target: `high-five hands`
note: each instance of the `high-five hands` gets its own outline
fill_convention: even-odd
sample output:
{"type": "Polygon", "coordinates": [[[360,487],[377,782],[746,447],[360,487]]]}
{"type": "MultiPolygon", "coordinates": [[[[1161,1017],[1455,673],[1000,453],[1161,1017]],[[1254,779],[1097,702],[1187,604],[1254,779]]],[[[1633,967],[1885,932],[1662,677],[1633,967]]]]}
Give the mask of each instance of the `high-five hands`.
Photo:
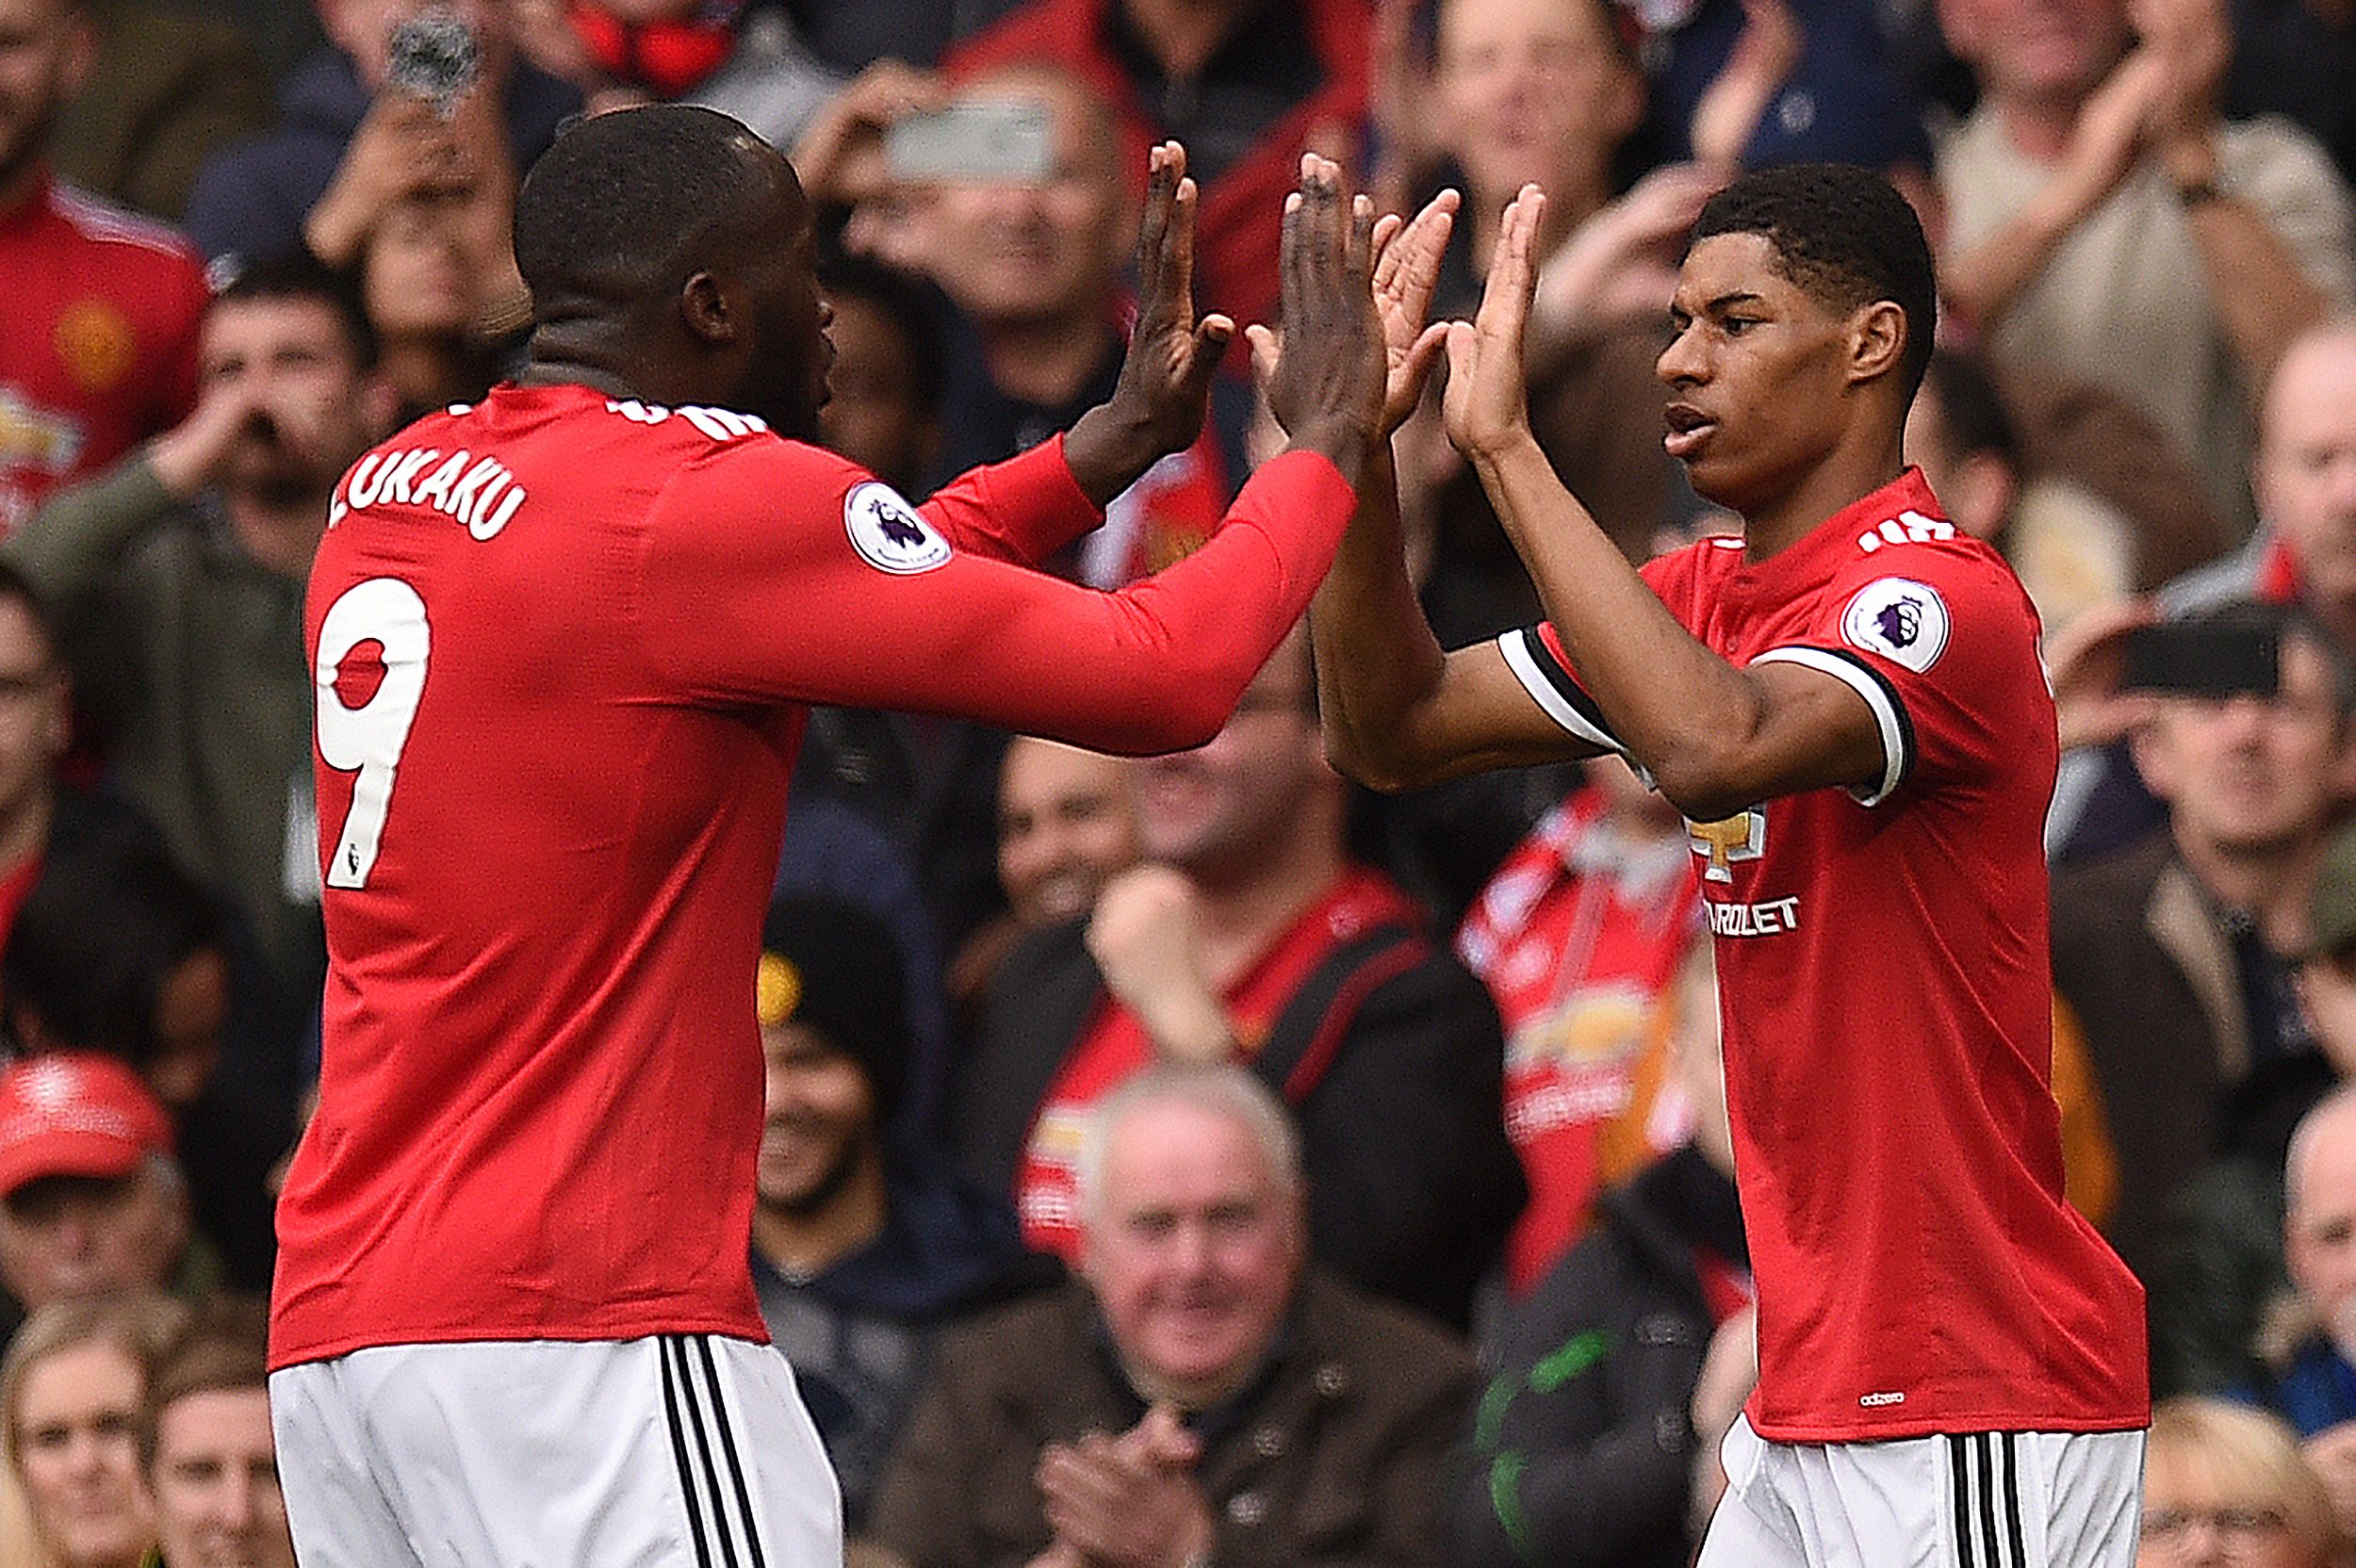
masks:
{"type": "Polygon", "coordinates": [[[1167,140],[1149,153],[1149,185],[1137,252],[1139,285],[1138,314],[1113,395],[1080,419],[1066,438],[1066,458],[1084,491],[1101,507],[1163,457],[1195,442],[1206,416],[1212,381],[1235,328],[1224,314],[1195,315],[1192,286],[1197,186],[1186,172],[1186,153],[1179,143],[1167,140]]]}
{"type": "Polygon", "coordinates": [[[1506,208],[1477,317],[1472,322],[1451,321],[1446,329],[1449,372],[1442,408],[1449,441],[1469,457],[1496,452],[1519,438],[1528,429],[1528,411],[1522,341],[1537,276],[1533,254],[1546,200],[1537,185],[1526,185],[1506,208]]]}
{"type": "Polygon", "coordinates": [[[1270,412],[1296,446],[1323,452],[1355,483],[1383,416],[1388,369],[1383,325],[1378,317],[1372,285],[1375,222],[1371,200],[1364,196],[1345,200],[1338,164],[1312,154],[1302,155],[1300,188],[1286,199],[1280,257],[1283,335],[1262,323],[1246,329],[1257,362],[1265,370],[1264,391],[1270,412]]]}

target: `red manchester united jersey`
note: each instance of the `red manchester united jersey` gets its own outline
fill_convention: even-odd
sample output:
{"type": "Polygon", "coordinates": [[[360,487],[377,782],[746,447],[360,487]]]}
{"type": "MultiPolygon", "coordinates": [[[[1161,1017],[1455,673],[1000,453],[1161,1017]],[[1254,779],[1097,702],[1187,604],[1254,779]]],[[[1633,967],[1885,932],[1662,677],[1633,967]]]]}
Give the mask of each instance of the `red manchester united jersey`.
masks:
{"type": "Polygon", "coordinates": [[[612,1339],[703,1331],[763,1339],[745,1250],[764,1090],[749,986],[805,703],[830,702],[953,713],[1109,750],[1199,742],[1306,601],[1351,512],[1351,490],[1324,459],[1297,453],[1263,467],[1203,550],[1159,578],[1104,596],[1006,564],[1057,547],[1098,520],[1054,444],[960,481],[920,510],[845,462],[723,410],[654,408],[567,386],[498,389],[481,406],[425,418],[360,461],[338,486],[308,590],[307,632],[318,685],[317,775],[329,950],[319,1104],[282,1199],[271,1359],[279,1366],[379,1344],[499,1339],[612,1339]]]}
{"type": "MultiPolygon", "coordinates": [[[[1858,791],[1823,790],[1765,802],[1724,822],[1689,825],[1720,972],[1729,1111],[1759,1299],[1760,1380],[1747,1410],[1756,1430],[1780,1442],[1844,1442],[1985,1429],[2101,1430],[2147,1425],[2145,1322],[2141,1286],[2065,1199],[2057,1109],[2052,1094],[2047,883],[2040,837],[2057,759],[2053,707],[2037,655],[2036,612],[2002,558],[1947,523],[1914,470],[1763,562],[1750,562],[1740,539],[1710,540],[1650,564],[1644,574],[1676,618],[1733,663],[1796,662],[1845,682],[1871,709],[1884,740],[1884,773],[1858,791]]],[[[1549,628],[1504,638],[1506,657],[1535,698],[1576,734],[1614,745],[1606,716],[1570,675],[1549,628]]]]}
{"type": "Polygon", "coordinates": [[[202,263],[195,250],[172,230],[77,191],[43,181],[17,209],[0,215],[0,278],[7,278],[8,298],[0,331],[0,535],[13,530],[51,491],[107,466],[139,442],[168,428],[187,413],[195,399],[199,328],[208,297],[202,263]]]}

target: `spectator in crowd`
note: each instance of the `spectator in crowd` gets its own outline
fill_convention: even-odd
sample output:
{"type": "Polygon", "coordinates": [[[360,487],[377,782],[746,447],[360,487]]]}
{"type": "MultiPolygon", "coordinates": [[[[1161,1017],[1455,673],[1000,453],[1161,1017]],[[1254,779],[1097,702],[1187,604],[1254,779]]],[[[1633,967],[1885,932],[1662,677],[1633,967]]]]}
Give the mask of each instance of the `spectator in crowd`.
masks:
{"type": "Polygon", "coordinates": [[[6,1443],[8,1506],[0,1511],[0,1560],[19,1568],[144,1568],[157,1544],[153,1500],[142,1473],[138,1437],[151,1367],[186,1321],[186,1308],[169,1298],[136,1293],[59,1302],[38,1312],[11,1340],[0,1367],[0,1435],[6,1443]]]}
{"type": "Polygon", "coordinates": [[[1687,825],[1679,813],[1616,758],[1590,764],[1590,782],[1560,802],[1497,872],[1457,932],[1456,953],[1488,986],[1506,1027],[1505,1124],[1527,1178],[1530,1197],[1509,1239],[1506,1280],[1514,1294],[1530,1291],[1587,1228],[1601,1182],[1598,1132],[1630,1106],[1637,1060],[1653,1034],[1673,976],[1701,932],[1701,913],[1687,825]]]}
{"type": "Polygon", "coordinates": [[[1163,1068],[1131,1080],[1094,1111],[1082,1167],[1082,1280],[950,1334],[876,1501],[874,1535],[914,1568],[1010,1568],[1036,1560],[1121,1568],[1173,1568],[1211,1560],[1232,1568],[1381,1562],[1405,1568],[1440,1562],[1436,1502],[1443,1454],[1470,1410],[1477,1374],[1462,1348],[1415,1316],[1361,1296],[1306,1259],[1304,1177],[1294,1133],[1282,1106],[1261,1082],[1235,1067],[1163,1068]]]}
{"type": "Polygon", "coordinates": [[[1166,137],[1183,142],[1201,188],[1196,279],[1198,303],[1241,322],[1275,319],[1280,214],[1303,150],[1347,158],[1354,152],[1366,106],[1368,9],[1364,0],[1305,0],[1296,5],[1265,5],[1252,0],[1029,0],[998,23],[950,50],[941,64],[953,80],[967,80],[1013,62],[1051,61],[1077,74],[1114,108],[1116,168],[1143,170],[1145,148],[1166,137]]]}
{"type": "MultiPolygon", "coordinates": [[[[2352,1126],[2348,1088],[2336,1086],[2281,1139],[2219,1156],[2187,1184],[2168,1217],[2151,1294],[2154,1385],[2168,1392],[2210,1393],[2267,1385],[2330,1324],[2330,1315],[2296,1306],[2285,1264],[2286,1224],[2303,1230],[2317,1247],[2332,1232],[2334,1212],[2356,1216],[2356,1182],[2341,1196],[2337,1155],[2352,1126]]],[[[2336,829],[2314,875],[2305,944],[2295,975],[2299,1005],[2320,1058],[2315,1078],[2342,1086],[2356,1075],[2356,826],[2336,829]]],[[[2356,1417],[2356,1393],[2351,1393],[2346,1413],[2356,1417]]],[[[2304,1431],[2318,1423],[2290,1416],[2304,1431]]],[[[2319,1303],[2327,1293],[2309,1289],[2319,1303]]]]}
{"type": "Polygon", "coordinates": [[[578,91],[515,57],[505,5],[494,0],[319,0],[330,44],[298,65],[282,85],[279,122],[260,136],[227,146],[203,167],[188,199],[187,225],[206,255],[254,262],[305,250],[330,267],[349,267],[360,257],[368,237],[399,204],[417,195],[488,188],[507,191],[552,140],[560,122],[582,106],[578,91]],[[392,79],[389,70],[395,29],[431,7],[461,18],[474,43],[472,76],[447,104],[392,79]]]}
{"type": "Polygon", "coordinates": [[[199,166],[221,146],[264,128],[270,117],[270,80],[246,31],[216,13],[164,0],[82,0],[91,37],[90,65],[83,80],[59,111],[55,142],[57,172],[69,183],[166,221],[178,222],[199,166]]]}
{"type": "Polygon", "coordinates": [[[1036,737],[1017,736],[1006,745],[999,773],[997,870],[1009,912],[975,933],[951,965],[950,993],[962,1012],[976,1015],[1003,959],[1028,934],[1088,916],[1107,881],[1137,861],[1139,852],[1137,807],[1129,787],[1129,766],[1122,760],[1036,737]]]}
{"type": "Polygon", "coordinates": [[[0,561],[0,946],[5,944],[17,915],[39,888],[52,862],[107,846],[160,842],[152,825],[134,809],[107,792],[72,787],[58,777],[58,762],[67,746],[70,729],[70,688],[48,616],[22,574],[0,561]]]}
{"type": "MultiPolygon", "coordinates": [[[[2311,329],[2292,343],[2268,381],[2250,479],[2264,522],[2243,548],[2168,582],[2156,596],[2157,613],[2180,618],[2231,600],[2250,598],[2301,605],[2346,649],[2356,650],[2356,318],[2340,317],[2311,329]]],[[[2061,859],[2075,859],[2116,848],[2158,822],[2161,810],[2140,787],[2119,738],[2122,719],[2134,710],[2101,694],[2114,719],[2073,740],[2069,737],[2048,839],[2061,859]]],[[[2095,656],[2105,649],[2117,667],[2116,636],[2151,620],[2151,611],[2136,610],[2114,616],[2052,648],[2058,690],[2067,690],[2096,669],[2095,656]]]]}
{"type": "Polygon", "coordinates": [[[512,368],[518,331],[526,322],[508,232],[513,213],[501,191],[469,191],[409,197],[394,204],[368,236],[358,271],[362,302],[378,342],[380,368],[398,399],[397,424],[453,403],[476,401],[512,368]]]}
{"type": "Polygon", "coordinates": [[[961,1067],[951,1106],[952,1142],[976,1176],[1014,1194],[1031,1244],[1076,1260],[1082,1240],[1074,1201],[1080,1126],[1107,1090],[1153,1062],[1242,1062],[1283,1096],[1301,1123],[1312,1254],[1358,1286],[1405,1301],[1461,1328],[1523,1196],[1522,1181],[1502,1127],[1501,1045],[1495,1008],[1477,980],[1423,935],[1419,911],[1386,876],[1349,858],[1344,840],[1347,788],[1323,760],[1307,637],[1298,627],[1248,685],[1235,714],[1206,746],[1137,763],[1133,776],[1145,861],[1107,884],[1088,920],[1054,926],[1024,941],[1000,970],[983,1034],[961,1067]]]}
{"type": "Polygon", "coordinates": [[[1604,1198],[1598,1229],[1550,1270],[1532,1295],[1509,1306],[1493,1336],[1496,1369],[1448,1495],[1455,1561],[1466,1568],[1684,1568],[1700,1538],[1689,1535],[1689,1504],[1695,1435],[1689,1417],[1705,1352],[1719,1326],[1750,1306],[1747,1251],[1734,1184],[1720,1064],[1714,964],[1707,942],[1690,945],[1672,989],[1674,1070],[1696,1111],[1693,1138],[1604,1198]]]}
{"type": "Polygon", "coordinates": [[[2238,552],[2172,584],[2162,597],[2164,609],[2180,614],[2223,599],[2250,597],[2301,604],[2345,647],[2356,650],[2356,316],[2343,316],[2319,323],[2295,339],[2276,366],[2264,398],[2250,481],[2263,526],[2238,552]]]}
{"type": "Polygon", "coordinates": [[[2156,693],[2132,747],[2142,779],[2168,808],[2165,827],[2111,857],[2067,869],[2053,879],[2054,983],[2084,1029],[2118,1151],[2122,1198],[2109,1232],[2121,1255],[2141,1273],[2151,1268],[2159,1226],[2184,1182],[2215,1153],[2263,1146],[2314,1100],[2321,1069],[2292,991],[2293,958],[2307,941],[2308,898],[2332,815],[2351,786],[2348,720],[2356,687],[2348,658],[2312,620],[2278,606],[2234,605],[2211,612],[2206,625],[2277,638],[2280,671],[2270,689],[2156,693]]]}
{"type": "Polygon", "coordinates": [[[2155,0],[2130,22],[2127,0],[2092,0],[2032,23],[2023,0],[1941,0],[1938,13],[1955,52],[1974,70],[1980,106],[1939,147],[1939,172],[1950,220],[1940,282],[1958,312],[1982,332],[1996,365],[2035,364],[2109,387],[2142,406],[2164,428],[2207,485],[2214,507],[2238,535],[2255,520],[2247,482],[2255,391],[2297,334],[2356,296],[2356,225],[2347,191],[2315,141],[2283,121],[2225,122],[2217,112],[2217,87],[2232,45],[2221,0],[2155,0]]]}
{"type": "Polygon", "coordinates": [[[0,64],[0,276],[8,279],[9,305],[0,323],[0,535],[14,528],[53,489],[105,467],[185,415],[195,394],[198,325],[206,296],[202,262],[184,240],[161,226],[58,184],[51,173],[52,138],[62,106],[88,72],[90,37],[75,0],[0,0],[0,37],[8,40],[5,64],[0,64]]]}
{"type": "Polygon", "coordinates": [[[842,1489],[846,1530],[863,1527],[873,1489],[914,1397],[941,1325],[1012,1294],[1029,1272],[1010,1205],[910,1153],[889,1149],[884,1135],[905,1085],[911,1045],[896,947],[887,927],[858,906],[831,899],[786,897],[773,905],[765,924],[757,994],[766,1067],[767,1113],[758,1168],[751,1265],[764,1319],[818,1428],[842,1489]]]}
{"type": "Polygon", "coordinates": [[[923,500],[941,460],[944,360],[937,299],[919,280],[866,256],[844,255],[822,263],[819,284],[834,313],[828,332],[837,352],[828,377],[830,398],[820,413],[824,446],[859,464],[910,499],[923,500]]]}
{"type": "MultiPolygon", "coordinates": [[[[1661,449],[1652,363],[1686,230],[1727,172],[1687,162],[1661,168],[1620,195],[1624,150],[1644,115],[1645,80],[1619,34],[1610,0],[1448,0],[1438,8],[1433,77],[1384,93],[1381,120],[1394,141],[1408,141],[1408,128],[1462,178],[1467,209],[1482,216],[1498,212],[1528,181],[1547,191],[1547,226],[1538,241],[1546,255],[1528,368],[1534,420],[1549,456],[1630,559],[1647,558],[1670,514],[1672,467],[1661,449]]],[[[1401,481],[1412,493],[1447,481],[1435,502],[1439,575],[1482,568],[1517,594],[1478,625],[1442,626],[1450,638],[1494,633],[1530,617],[1536,603],[1476,483],[1443,444],[1415,448],[1432,461],[1409,466],[1401,481]]],[[[1460,224],[1451,238],[1435,309],[1470,315],[1489,266],[1495,227],[1485,220],[1460,224]]]]}
{"type": "Polygon", "coordinates": [[[2281,1262],[2285,1265],[2293,1293],[2267,1336],[2268,1365],[2260,1379],[2240,1392],[2288,1423],[2299,1434],[2309,1461],[2325,1481],[2344,1527],[2356,1527],[2356,1358],[2348,1353],[2356,1345],[2356,1088],[2342,1087],[2324,1100],[2300,1122],[2282,1171],[2282,1217],[2281,1262]]]}
{"type": "Polygon", "coordinates": [[[254,962],[249,951],[233,947],[233,926],[219,903],[175,865],[153,835],[109,835],[53,856],[0,956],[0,1009],[19,1048],[28,1054],[66,1051],[109,1054],[132,1067],[170,1115],[196,1231],[219,1250],[227,1277],[240,1289],[266,1287],[274,1249],[266,1173],[291,1133],[285,1114],[270,1115],[221,1083],[223,1054],[252,1055],[256,1046],[237,1032],[252,1021],[233,1012],[234,974],[254,962]]]}
{"type": "Polygon", "coordinates": [[[295,1559],[278,1480],[267,1388],[267,1320],[258,1302],[224,1300],[200,1313],[195,1322],[159,1356],[150,1379],[139,1434],[161,1545],[160,1568],[295,1568],[295,1559]]]}
{"type": "Polygon", "coordinates": [[[18,1059],[0,1070],[0,1282],[17,1308],[29,1314],[59,1301],[122,1291],[166,1288],[190,1300],[203,1298],[218,1279],[219,1267],[208,1248],[191,1237],[185,1179],[175,1159],[168,1115],[130,1070],[112,1058],[80,1053],[18,1059]]]}
{"type": "Polygon", "coordinates": [[[301,648],[302,610],[310,559],[328,520],[331,488],[389,417],[389,392],[372,373],[373,339],[347,289],[299,256],[250,270],[219,296],[204,321],[205,394],[195,413],[150,447],[53,500],[0,551],[52,605],[81,697],[112,730],[112,767],[128,796],[159,825],[174,859],[230,904],[263,956],[239,1001],[254,1009],[253,1052],[223,1062],[226,1086],[283,1118],[292,1110],[301,1044],[323,969],[311,789],[311,677],[301,648]]]}
{"type": "Polygon", "coordinates": [[[2179,1396],[2156,1406],[2146,1449],[2142,1524],[2135,1568],[2176,1568],[2187,1564],[2250,1563],[2254,1568],[2333,1568],[2343,1561],[2348,1541],[2335,1521],[2322,1483],[2280,1422],[2259,1412],[2200,1396],[2179,1396]]]}

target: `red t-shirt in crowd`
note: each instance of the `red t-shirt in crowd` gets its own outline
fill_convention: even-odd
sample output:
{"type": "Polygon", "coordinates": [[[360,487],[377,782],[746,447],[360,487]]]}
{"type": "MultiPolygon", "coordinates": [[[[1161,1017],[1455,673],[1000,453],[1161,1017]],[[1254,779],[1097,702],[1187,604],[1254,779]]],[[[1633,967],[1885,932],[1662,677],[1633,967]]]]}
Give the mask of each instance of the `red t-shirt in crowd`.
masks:
{"type": "Polygon", "coordinates": [[[764,1091],[750,986],[805,708],[818,702],[940,711],[1117,751],[1196,743],[1307,602],[1354,505],[1350,488],[1322,457],[1288,454],[1262,468],[1204,549],[1160,577],[1107,596],[1022,568],[1099,520],[1054,443],[961,480],[918,509],[846,462],[724,410],[652,408],[578,386],[503,387],[478,406],[426,417],[362,459],[338,485],[310,582],[305,631],[318,682],[317,774],[328,951],[319,1113],[298,1151],[280,1208],[271,1362],[280,1366],[384,1344],[515,1339],[601,1340],[697,1331],[764,1339],[745,1250],[764,1091]]]}
{"type": "Polygon", "coordinates": [[[7,305],[0,323],[0,536],[11,531],[55,489],[106,468],[140,442],[176,424],[193,405],[198,373],[198,333],[209,297],[201,256],[176,231],[45,179],[17,208],[0,214],[0,277],[7,280],[7,305]]]}
{"type": "Polygon", "coordinates": [[[1596,1142],[1599,1129],[1629,1107],[1636,1062],[1656,1026],[1659,1002],[1699,927],[1693,871],[1681,839],[1671,839],[1668,857],[1599,827],[1607,807],[1603,790],[1591,785],[1559,803],[1500,865],[1468,912],[1455,939],[1458,956],[1489,987],[1506,1030],[1505,1127],[1524,1168],[1530,1195],[1507,1242],[1507,1283],[1516,1295],[1531,1287],[1587,1228],[1599,1183],[1596,1142]]]}
{"type": "MultiPolygon", "coordinates": [[[[1135,1013],[1107,995],[1059,1066],[1036,1115],[1015,1178],[1015,1198],[1026,1245],[1077,1263],[1080,1248],[1075,1175],[1089,1115],[1105,1095],[1155,1060],[1156,1049],[1135,1013]]],[[[1246,1059],[1258,1053],[1287,1004],[1331,954],[1382,923],[1418,923],[1421,912],[1404,891],[1369,867],[1350,867],[1250,965],[1221,998],[1229,1026],[1246,1059]]]]}
{"type": "MultiPolygon", "coordinates": [[[[1795,1443],[1863,1441],[1975,1429],[2133,1429],[2150,1419],[2142,1287],[2064,1197],[2058,1112],[2052,1095],[2048,888],[2040,838],[2058,751],[2031,603],[1999,555],[1949,525],[1918,472],[1911,469],[1766,561],[1750,562],[1740,539],[1709,540],[1648,564],[1645,577],[1678,621],[1736,665],[1793,662],[1844,681],[1867,703],[1881,729],[1887,765],[1869,789],[1793,794],[1690,830],[1718,956],[1729,1111],[1759,1303],[1760,1378],[1747,1413],[1762,1436],[1795,1443]]],[[[1505,656],[1537,700],[1574,732],[1611,744],[1609,718],[1571,676],[1550,627],[1507,634],[1505,656]]]]}

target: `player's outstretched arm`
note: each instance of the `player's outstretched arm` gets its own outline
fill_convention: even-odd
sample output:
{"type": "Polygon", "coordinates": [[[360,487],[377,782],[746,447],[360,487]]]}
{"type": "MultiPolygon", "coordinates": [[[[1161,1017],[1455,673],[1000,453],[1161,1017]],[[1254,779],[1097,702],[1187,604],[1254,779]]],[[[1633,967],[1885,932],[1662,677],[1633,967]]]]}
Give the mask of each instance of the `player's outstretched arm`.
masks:
{"type": "MultiPolygon", "coordinates": [[[[1384,334],[1387,374],[1381,436],[1359,489],[1359,508],[1311,611],[1326,748],[1338,770],[1377,789],[1399,789],[1486,767],[1523,764],[1593,753],[1541,712],[1514,680],[1493,644],[1444,653],[1421,610],[1406,564],[1389,438],[1415,411],[1445,339],[1445,329],[1426,319],[1460,199],[1448,189],[1408,222],[1387,215],[1375,225],[1374,296],[1384,334]]],[[[1252,346],[1264,376],[1274,362],[1275,339],[1255,333],[1252,346]]]]}
{"type": "Polygon", "coordinates": [[[1867,703],[1839,678],[1797,664],[1731,665],[1686,631],[1557,477],[1529,428],[1521,344],[1534,285],[1533,250],[1544,211],[1544,194],[1530,185],[1509,205],[1476,321],[1450,323],[1445,415],[1450,438],[1469,460],[1530,575],[1570,664],[1631,758],[1650,772],[1662,793],[1693,821],[1711,821],[1775,796],[1821,787],[1864,785],[1881,776],[1886,758],[1880,729],[1867,703]]]}

